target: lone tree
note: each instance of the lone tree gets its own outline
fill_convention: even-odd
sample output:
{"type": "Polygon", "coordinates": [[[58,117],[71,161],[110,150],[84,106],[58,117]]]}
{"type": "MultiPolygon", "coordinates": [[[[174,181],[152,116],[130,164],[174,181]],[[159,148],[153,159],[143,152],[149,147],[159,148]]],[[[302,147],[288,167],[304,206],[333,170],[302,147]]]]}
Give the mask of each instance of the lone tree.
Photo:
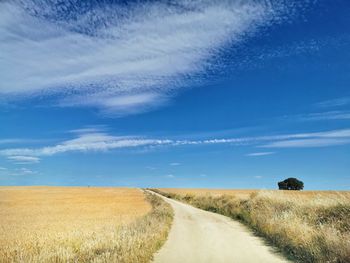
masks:
{"type": "Polygon", "coordinates": [[[279,182],[278,183],[279,190],[302,190],[304,187],[304,183],[301,181],[295,178],[288,178],[283,181],[279,182]]]}

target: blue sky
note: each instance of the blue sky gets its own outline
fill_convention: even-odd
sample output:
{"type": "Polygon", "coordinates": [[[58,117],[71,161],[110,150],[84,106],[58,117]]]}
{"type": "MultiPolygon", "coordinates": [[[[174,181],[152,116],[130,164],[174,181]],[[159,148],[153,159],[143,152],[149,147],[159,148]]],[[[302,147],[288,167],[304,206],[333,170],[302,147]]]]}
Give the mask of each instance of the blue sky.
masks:
{"type": "Polygon", "coordinates": [[[306,189],[350,190],[350,16],[350,3],[344,0],[286,1],[281,0],[261,1],[106,1],[102,4],[97,1],[27,1],[1,1],[0,7],[0,185],[78,185],[160,187],[259,188],[275,189],[277,181],[290,177],[296,177],[304,181],[306,189]]]}

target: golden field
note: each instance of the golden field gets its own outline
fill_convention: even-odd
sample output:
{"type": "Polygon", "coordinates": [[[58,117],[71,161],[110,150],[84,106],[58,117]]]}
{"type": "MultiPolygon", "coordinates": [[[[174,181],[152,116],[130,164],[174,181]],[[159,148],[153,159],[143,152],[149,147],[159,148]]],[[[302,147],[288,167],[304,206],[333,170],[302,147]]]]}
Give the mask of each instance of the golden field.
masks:
{"type": "Polygon", "coordinates": [[[265,237],[267,241],[279,248],[294,260],[298,262],[322,263],[327,262],[336,262],[343,263],[350,262],[350,192],[320,191],[287,191],[271,190],[267,191],[249,190],[220,190],[198,189],[156,189],[156,191],[170,198],[174,198],[205,210],[222,214],[238,220],[250,227],[259,235],[265,237]]]}
{"type": "MultiPolygon", "coordinates": [[[[257,193],[262,191],[267,192],[275,193],[276,190],[269,190],[247,189],[216,189],[194,188],[157,188],[163,192],[172,193],[182,195],[186,195],[186,194],[199,196],[210,195],[216,197],[225,195],[234,196],[241,199],[248,199],[252,193],[257,193]]],[[[350,191],[339,191],[341,192],[336,191],[276,191],[278,192],[284,192],[283,196],[287,195],[303,197],[303,196],[314,197],[320,196],[327,197],[338,196],[339,194],[344,195],[350,197],[350,191]]]]}
{"type": "Polygon", "coordinates": [[[127,262],[147,262],[158,247],[160,242],[165,239],[171,220],[171,208],[154,197],[146,196],[140,189],[122,188],[114,188],[28,187],[0,187],[0,262],[106,262],[110,261],[127,262]],[[144,251],[137,249],[145,244],[144,251]]]}
{"type": "Polygon", "coordinates": [[[182,195],[184,195],[189,194],[199,196],[207,195],[216,196],[229,195],[233,195],[240,198],[247,198],[249,197],[251,193],[257,192],[259,190],[249,189],[214,189],[194,188],[160,188],[158,189],[164,192],[177,194],[182,195]]]}

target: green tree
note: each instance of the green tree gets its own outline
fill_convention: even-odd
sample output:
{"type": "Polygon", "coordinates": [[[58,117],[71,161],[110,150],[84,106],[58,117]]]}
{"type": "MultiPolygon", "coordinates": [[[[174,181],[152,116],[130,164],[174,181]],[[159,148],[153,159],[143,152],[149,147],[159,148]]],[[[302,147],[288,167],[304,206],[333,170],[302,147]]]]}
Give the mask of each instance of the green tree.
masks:
{"type": "Polygon", "coordinates": [[[302,190],[304,187],[304,183],[301,181],[295,178],[288,178],[283,181],[279,182],[278,183],[279,190],[302,190]]]}

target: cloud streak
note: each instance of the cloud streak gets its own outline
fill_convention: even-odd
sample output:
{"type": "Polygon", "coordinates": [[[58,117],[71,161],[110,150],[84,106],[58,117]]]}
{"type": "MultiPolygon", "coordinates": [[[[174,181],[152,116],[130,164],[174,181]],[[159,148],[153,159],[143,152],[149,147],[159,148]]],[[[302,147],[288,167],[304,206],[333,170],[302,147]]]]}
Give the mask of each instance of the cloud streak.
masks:
{"type": "Polygon", "coordinates": [[[48,98],[61,106],[90,106],[118,114],[129,114],[147,110],[165,103],[181,89],[192,83],[204,80],[210,73],[220,66],[220,53],[225,47],[239,45],[250,35],[258,32],[260,28],[265,27],[288,20],[302,6],[294,1],[271,0],[267,1],[213,1],[197,0],[193,1],[181,0],[174,2],[149,1],[124,4],[97,4],[86,0],[82,6],[77,1],[45,1],[27,0],[29,1],[0,1],[0,47],[2,51],[0,63],[0,93],[4,99],[48,98]]]}
{"type": "Polygon", "coordinates": [[[30,169],[26,168],[19,168],[9,173],[9,175],[14,176],[18,176],[33,175],[37,174],[37,171],[34,171],[30,169]]]}
{"type": "Polygon", "coordinates": [[[310,148],[319,147],[334,146],[348,144],[350,143],[350,137],[346,138],[312,138],[308,139],[288,140],[278,141],[269,143],[262,146],[262,147],[269,148],[310,148]]]}
{"type": "Polygon", "coordinates": [[[335,130],[323,132],[306,133],[296,134],[290,135],[276,136],[274,140],[265,144],[259,146],[259,147],[270,148],[308,148],[321,147],[343,145],[350,143],[350,129],[342,129],[340,130],[335,130]]]}
{"type": "MultiPolygon", "coordinates": [[[[41,157],[72,152],[106,152],[111,150],[120,149],[145,148],[149,147],[153,148],[162,146],[171,147],[212,145],[225,144],[235,146],[250,146],[266,148],[295,148],[318,147],[334,146],[339,145],[350,144],[350,129],[343,129],[309,133],[301,133],[251,137],[228,138],[197,140],[177,140],[162,138],[150,138],[135,136],[114,136],[106,133],[100,132],[89,133],[89,132],[78,134],[76,138],[64,141],[55,145],[38,148],[10,148],[0,150],[0,155],[5,157],[10,160],[25,162],[39,162],[41,157]]],[[[255,152],[246,155],[248,156],[260,156],[272,154],[275,152],[255,152]]],[[[170,165],[178,165],[178,163],[170,163],[170,165]]]]}
{"type": "Polygon", "coordinates": [[[340,110],[336,111],[317,112],[305,114],[291,116],[288,118],[295,120],[295,119],[299,121],[321,121],[328,120],[326,121],[333,120],[345,120],[350,119],[350,111],[344,111],[346,110],[338,111],[340,110]]]}
{"type": "Polygon", "coordinates": [[[271,155],[275,153],[276,152],[254,152],[256,153],[252,153],[246,154],[246,156],[253,157],[262,156],[271,155]]]}
{"type": "Polygon", "coordinates": [[[8,160],[13,161],[18,164],[23,164],[34,163],[38,163],[40,162],[40,158],[33,156],[26,156],[16,155],[12,156],[12,155],[7,157],[8,160]]]}
{"type": "Polygon", "coordinates": [[[350,97],[340,97],[342,98],[338,98],[330,100],[323,101],[315,104],[316,107],[323,108],[330,108],[341,107],[345,106],[350,105],[350,97]]]}
{"type": "Polygon", "coordinates": [[[6,139],[0,139],[0,145],[9,144],[16,144],[23,143],[31,141],[35,141],[33,140],[29,140],[19,139],[13,138],[10,138],[6,139]]]}
{"type": "Polygon", "coordinates": [[[28,156],[50,156],[61,153],[70,152],[88,152],[93,151],[102,152],[114,149],[125,148],[131,148],[147,146],[153,146],[166,145],[172,142],[169,140],[147,139],[124,136],[112,136],[105,133],[88,133],[86,134],[82,134],[78,137],[74,139],[65,141],[59,144],[52,146],[48,146],[40,148],[16,148],[10,149],[0,150],[0,154],[7,156],[15,156],[19,155],[28,156]]]}

